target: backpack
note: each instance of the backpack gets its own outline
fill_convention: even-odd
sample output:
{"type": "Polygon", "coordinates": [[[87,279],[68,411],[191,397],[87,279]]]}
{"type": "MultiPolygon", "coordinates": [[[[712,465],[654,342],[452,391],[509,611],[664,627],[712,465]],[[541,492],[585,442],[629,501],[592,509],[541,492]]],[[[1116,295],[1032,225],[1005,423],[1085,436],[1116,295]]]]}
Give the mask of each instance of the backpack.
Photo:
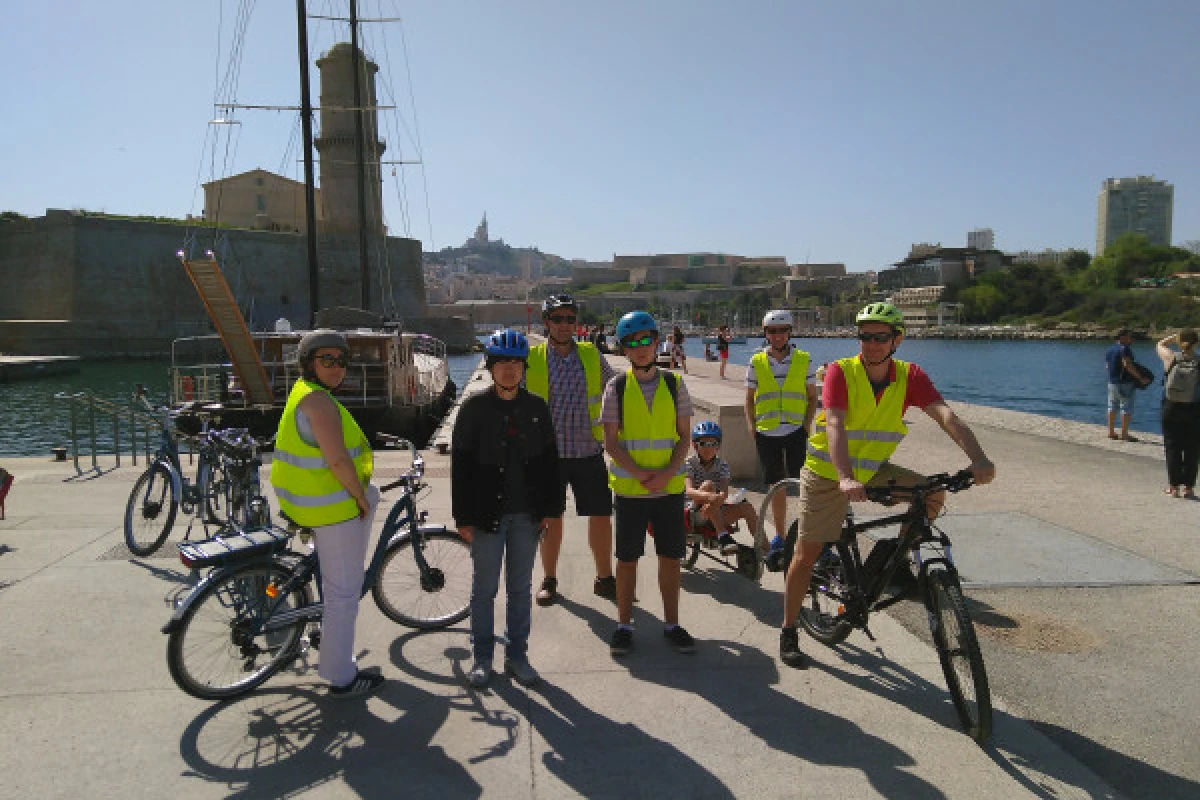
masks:
{"type": "Polygon", "coordinates": [[[1164,392],[1166,399],[1172,402],[1180,402],[1189,403],[1196,402],[1196,393],[1198,381],[1200,377],[1200,362],[1195,358],[1176,358],[1163,376],[1164,392]]]}
{"type": "MultiPolygon", "coordinates": [[[[619,423],[623,425],[623,407],[626,384],[628,373],[622,373],[615,378],[616,383],[614,388],[616,392],[618,407],[617,405],[619,423]]],[[[673,404],[677,406],[678,386],[678,376],[671,372],[662,369],[661,373],[666,383],[673,404]]]]}

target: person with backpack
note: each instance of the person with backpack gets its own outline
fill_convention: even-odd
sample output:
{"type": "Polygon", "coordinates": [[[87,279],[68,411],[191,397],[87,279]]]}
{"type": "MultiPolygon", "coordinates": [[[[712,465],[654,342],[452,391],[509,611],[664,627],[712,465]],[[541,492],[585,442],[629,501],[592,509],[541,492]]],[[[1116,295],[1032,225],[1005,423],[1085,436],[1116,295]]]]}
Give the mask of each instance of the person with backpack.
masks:
{"type": "Polygon", "coordinates": [[[614,492],[616,576],[618,626],[611,639],[610,650],[615,657],[627,654],[633,644],[632,609],[635,595],[638,561],[644,553],[647,532],[652,526],[658,563],[658,581],[663,604],[664,636],[676,651],[689,654],[695,650],[693,637],[679,624],[680,563],[685,553],[684,505],[686,484],[683,465],[690,449],[692,402],[681,377],[656,367],[656,352],[660,337],[657,322],[646,311],[633,311],[623,316],[617,324],[618,341],[631,369],[615,376],[606,387],[601,414],[605,448],[610,458],[609,481],[614,492]]]}
{"type": "Polygon", "coordinates": [[[1197,392],[1200,381],[1200,363],[1196,351],[1198,336],[1196,330],[1186,329],[1161,339],[1155,347],[1164,367],[1164,393],[1161,416],[1168,480],[1165,493],[1177,497],[1191,499],[1195,497],[1194,491],[1200,454],[1200,397],[1197,392]],[[1179,350],[1171,349],[1174,344],[1179,350]]]}
{"type": "Polygon", "coordinates": [[[1107,416],[1108,438],[1134,442],[1139,440],[1128,432],[1134,409],[1136,388],[1133,376],[1134,364],[1134,357],[1130,346],[1132,342],[1132,331],[1126,327],[1118,331],[1115,344],[1106,351],[1106,362],[1108,378],[1108,397],[1107,416]],[[1119,408],[1120,414],[1120,435],[1115,431],[1116,417],[1119,408]]]}

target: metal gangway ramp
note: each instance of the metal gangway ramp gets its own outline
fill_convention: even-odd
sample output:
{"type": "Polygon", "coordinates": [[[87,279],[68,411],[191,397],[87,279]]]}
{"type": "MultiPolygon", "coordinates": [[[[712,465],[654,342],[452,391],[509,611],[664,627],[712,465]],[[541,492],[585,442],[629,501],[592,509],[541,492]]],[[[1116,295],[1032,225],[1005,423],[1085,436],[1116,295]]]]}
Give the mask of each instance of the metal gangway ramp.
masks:
{"type": "Polygon", "coordinates": [[[181,261],[221,339],[231,360],[232,366],[244,393],[247,406],[269,406],[275,403],[272,388],[252,338],[231,291],[215,258],[190,260],[181,257],[181,261]]]}

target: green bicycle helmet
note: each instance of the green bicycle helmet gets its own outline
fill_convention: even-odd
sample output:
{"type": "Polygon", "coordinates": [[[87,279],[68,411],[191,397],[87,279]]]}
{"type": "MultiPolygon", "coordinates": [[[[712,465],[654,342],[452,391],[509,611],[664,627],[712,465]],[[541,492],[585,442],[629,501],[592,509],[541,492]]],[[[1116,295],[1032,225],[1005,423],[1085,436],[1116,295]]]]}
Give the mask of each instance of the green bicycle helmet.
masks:
{"type": "Polygon", "coordinates": [[[880,302],[867,304],[857,315],[855,321],[857,326],[867,322],[875,322],[887,324],[900,333],[904,333],[904,321],[903,314],[892,303],[880,302]]]}

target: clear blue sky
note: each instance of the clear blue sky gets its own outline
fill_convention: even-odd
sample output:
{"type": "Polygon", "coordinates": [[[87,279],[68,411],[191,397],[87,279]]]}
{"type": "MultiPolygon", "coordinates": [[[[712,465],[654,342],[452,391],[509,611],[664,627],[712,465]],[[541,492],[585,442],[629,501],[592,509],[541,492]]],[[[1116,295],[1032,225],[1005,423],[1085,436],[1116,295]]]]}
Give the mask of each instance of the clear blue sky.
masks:
{"type": "MultiPolygon", "coordinates": [[[[550,0],[363,0],[361,16],[402,16],[403,25],[372,25],[365,44],[388,71],[406,126],[418,123],[426,169],[406,168],[407,193],[385,184],[386,213],[393,232],[405,232],[399,197],[409,203],[410,234],[435,247],[461,244],[487,210],[493,236],[571,258],[608,259],[614,254],[711,251],[845,264],[855,271],[887,266],[920,240],[960,246],[973,227],[992,227],[1000,249],[1094,248],[1097,192],[1104,178],[1152,174],[1175,185],[1174,240],[1200,239],[1200,104],[1198,100],[1200,4],[1192,0],[817,1],[609,0],[601,4],[550,0]]],[[[227,51],[238,6],[232,0],[48,2],[7,4],[0,44],[5,106],[0,132],[0,209],[40,216],[47,207],[172,216],[201,212],[197,183],[259,166],[300,178],[295,149],[285,155],[294,115],[244,111],[235,158],[210,160],[205,141],[216,82],[218,40],[227,51]]],[[[246,35],[238,98],[245,103],[297,104],[294,2],[265,0],[255,4],[246,35]]],[[[312,21],[313,48],[327,50],[334,41],[331,23],[312,21]]],[[[414,144],[385,130],[391,157],[415,158],[414,144]]],[[[311,0],[310,14],[344,15],[344,3],[311,0]]]]}

